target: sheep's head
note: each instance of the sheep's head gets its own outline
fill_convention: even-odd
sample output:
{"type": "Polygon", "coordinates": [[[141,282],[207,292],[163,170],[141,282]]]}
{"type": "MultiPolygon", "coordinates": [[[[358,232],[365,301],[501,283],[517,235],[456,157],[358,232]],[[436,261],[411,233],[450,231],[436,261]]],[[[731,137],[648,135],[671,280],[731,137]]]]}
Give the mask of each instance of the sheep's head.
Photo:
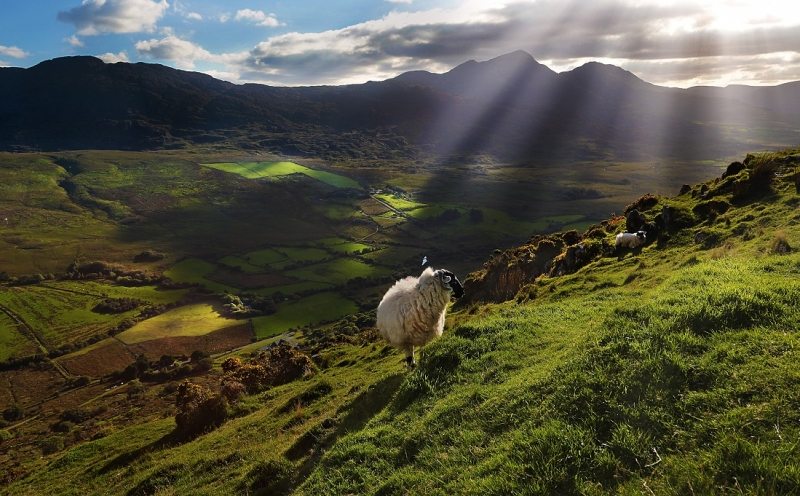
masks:
{"type": "Polygon", "coordinates": [[[450,291],[455,298],[459,298],[463,296],[464,292],[463,286],[454,273],[444,269],[440,269],[435,272],[435,274],[438,280],[446,290],[450,291]]]}

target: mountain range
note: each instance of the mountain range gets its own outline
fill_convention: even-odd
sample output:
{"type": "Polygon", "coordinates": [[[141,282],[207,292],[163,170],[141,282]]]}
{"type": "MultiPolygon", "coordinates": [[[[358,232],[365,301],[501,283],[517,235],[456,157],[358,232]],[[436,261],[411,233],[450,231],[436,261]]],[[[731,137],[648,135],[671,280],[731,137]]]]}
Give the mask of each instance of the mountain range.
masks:
{"type": "Polygon", "coordinates": [[[385,81],[343,86],[277,87],[255,84],[236,85],[199,73],[183,71],[156,64],[107,63],[87,56],[56,58],[29,68],[0,68],[0,150],[126,149],[144,150],[178,148],[199,144],[216,144],[288,154],[332,158],[403,159],[423,156],[449,158],[482,155],[525,163],[552,160],[597,160],[708,159],[732,156],[745,150],[792,145],[800,141],[800,81],[772,87],[728,86],[681,89],[655,86],[618,67],[593,62],[558,74],[520,50],[484,62],[468,61],[443,74],[415,70],[385,81]]]}

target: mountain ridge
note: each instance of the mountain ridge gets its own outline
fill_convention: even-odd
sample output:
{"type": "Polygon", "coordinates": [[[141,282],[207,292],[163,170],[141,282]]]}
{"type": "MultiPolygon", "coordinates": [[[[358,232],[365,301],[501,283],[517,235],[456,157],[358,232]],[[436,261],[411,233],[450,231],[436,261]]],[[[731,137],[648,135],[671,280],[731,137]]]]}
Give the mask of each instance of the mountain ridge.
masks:
{"type": "Polygon", "coordinates": [[[44,61],[28,69],[10,68],[0,69],[0,149],[13,151],[99,148],[151,150],[196,146],[228,146],[295,155],[334,158],[399,159],[488,155],[506,161],[619,159],[623,160],[655,160],[666,158],[717,159],[759,147],[788,146],[798,141],[800,84],[762,87],[679,89],[656,86],[616,66],[590,62],[570,71],[556,73],[525,52],[519,51],[481,62],[467,61],[442,74],[414,71],[383,81],[341,86],[279,87],[254,84],[237,85],[200,73],[179,70],[156,64],[105,63],[91,56],[66,57],[44,61]]]}

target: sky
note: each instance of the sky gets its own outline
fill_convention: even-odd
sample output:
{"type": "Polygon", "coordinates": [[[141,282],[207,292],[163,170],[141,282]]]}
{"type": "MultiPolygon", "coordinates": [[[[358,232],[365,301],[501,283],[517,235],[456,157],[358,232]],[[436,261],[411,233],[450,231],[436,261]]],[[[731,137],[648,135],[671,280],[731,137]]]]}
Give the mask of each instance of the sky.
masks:
{"type": "Polygon", "coordinates": [[[277,0],[62,0],[58,1],[4,0],[0,4],[0,66],[30,67],[46,59],[71,55],[94,55],[108,62],[151,62],[204,73],[236,83],[253,82],[276,85],[347,84],[386,79],[410,70],[445,71],[468,60],[485,60],[516,50],[523,50],[559,73],[592,61],[615,64],[654,84],[679,87],[738,84],[773,85],[800,79],[800,6],[796,0],[720,0],[686,1],[637,0],[277,0]]]}

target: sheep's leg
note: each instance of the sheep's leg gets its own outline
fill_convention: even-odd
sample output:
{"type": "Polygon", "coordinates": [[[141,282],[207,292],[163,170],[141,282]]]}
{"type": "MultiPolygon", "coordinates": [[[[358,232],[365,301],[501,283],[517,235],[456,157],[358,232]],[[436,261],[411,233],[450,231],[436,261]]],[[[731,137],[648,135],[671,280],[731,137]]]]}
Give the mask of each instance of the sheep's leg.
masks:
{"type": "Polygon", "coordinates": [[[416,365],[414,358],[414,349],[413,345],[405,345],[404,350],[406,356],[405,360],[408,367],[413,369],[416,365]]]}

